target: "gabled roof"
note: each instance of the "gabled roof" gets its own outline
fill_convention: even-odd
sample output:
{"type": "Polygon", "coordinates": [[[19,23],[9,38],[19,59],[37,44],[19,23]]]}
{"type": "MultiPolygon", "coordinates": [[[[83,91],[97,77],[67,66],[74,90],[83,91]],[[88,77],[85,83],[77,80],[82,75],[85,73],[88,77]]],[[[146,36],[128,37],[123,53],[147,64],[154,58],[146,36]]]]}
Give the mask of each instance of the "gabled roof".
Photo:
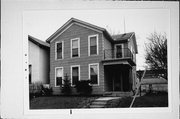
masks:
{"type": "MultiPolygon", "coordinates": [[[[146,70],[145,74],[141,82],[142,85],[145,84],[143,85],[148,84],[167,84],[167,80],[161,76],[163,72],[163,70],[146,70]]],[[[139,70],[138,72],[137,70],[137,74],[139,75],[139,78],[142,78],[140,76],[142,76],[142,75],[144,71],[145,70],[139,70]]]]}
{"type": "Polygon", "coordinates": [[[137,46],[136,42],[135,33],[133,32],[122,34],[115,35],[111,36],[107,31],[106,29],[92,24],[85,22],[75,18],[72,18],[69,20],[61,27],[46,40],[46,42],[50,43],[52,41],[61,34],[65,31],[73,24],[77,24],[85,27],[91,29],[98,31],[103,33],[103,34],[106,38],[108,40],[112,43],[116,43],[120,42],[125,41],[125,42],[132,37],[134,37],[135,41],[134,42],[135,46],[135,50],[136,54],[138,52],[137,50],[137,46]]]}
{"type": "Polygon", "coordinates": [[[121,40],[119,41],[123,40],[127,40],[132,37],[132,36],[134,33],[135,32],[130,32],[128,33],[121,34],[113,35],[112,34],[112,38],[116,41],[118,41],[121,40]]]}
{"type": "Polygon", "coordinates": [[[28,40],[32,42],[41,47],[44,47],[49,48],[50,46],[50,44],[42,41],[36,38],[29,35],[28,36],[28,40]]]}
{"type": "Polygon", "coordinates": [[[65,31],[68,26],[70,26],[72,24],[76,23],[87,27],[98,31],[102,32],[106,38],[112,42],[113,40],[113,39],[110,34],[106,31],[107,30],[103,28],[89,23],[79,20],[79,19],[72,18],[69,20],[61,27],[47,39],[46,42],[50,43],[57,35],[65,31]]]}
{"type": "Polygon", "coordinates": [[[137,45],[136,40],[135,33],[134,32],[130,32],[128,33],[121,34],[113,35],[112,36],[113,40],[114,38],[114,43],[121,43],[128,42],[128,41],[132,36],[134,40],[133,40],[135,48],[135,52],[138,53],[137,45]]]}

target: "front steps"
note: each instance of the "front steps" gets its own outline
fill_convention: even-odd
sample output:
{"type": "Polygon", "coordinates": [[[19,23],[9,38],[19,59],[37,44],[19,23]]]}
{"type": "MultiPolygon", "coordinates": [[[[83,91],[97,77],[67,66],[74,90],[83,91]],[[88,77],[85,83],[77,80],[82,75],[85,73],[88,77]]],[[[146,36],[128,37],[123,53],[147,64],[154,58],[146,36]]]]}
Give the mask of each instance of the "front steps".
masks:
{"type": "Polygon", "coordinates": [[[120,99],[120,97],[102,97],[100,98],[99,98],[95,100],[90,104],[89,108],[106,108],[106,106],[108,103],[108,101],[120,99]]]}
{"type": "Polygon", "coordinates": [[[103,96],[107,96],[118,97],[126,97],[133,96],[133,92],[105,92],[103,96]]]}

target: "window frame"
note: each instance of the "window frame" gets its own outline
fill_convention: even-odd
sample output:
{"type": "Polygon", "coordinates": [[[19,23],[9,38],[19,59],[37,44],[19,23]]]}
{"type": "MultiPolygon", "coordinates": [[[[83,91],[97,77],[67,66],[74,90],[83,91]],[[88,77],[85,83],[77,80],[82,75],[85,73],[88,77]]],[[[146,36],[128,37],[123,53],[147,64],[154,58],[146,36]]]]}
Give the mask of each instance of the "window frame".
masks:
{"type": "MultiPolygon", "coordinates": [[[[122,58],[124,58],[125,53],[124,55],[125,50],[124,52],[125,48],[124,50],[124,44],[122,43],[118,44],[115,44],[115,56],[117,52],[117,46],[120,46],[121,44],[122,50],[121,48],[122,54],[122,58]]],[[[116,58],[117,58],[117,57],[116,56],[116,58]]]]}
{"type": "Polygon", "coordinates": [[[71,51],[71,58],[76,58],[80,57],[80,38],[74,38],[72,39],[71,40],[71,47],[70,45],[71,51]],[[72,53],[73,48],[72,47],[72,43],[74,40],[78,40],[78,57],[73,57],[72,55],[73,51],[72,53]]]}
{"type": "Polygon", "coordinates": [[[88,38],[88,56],[95,56],[99,54],[99,35],[97,34],[93,35],[89,35],[88,38]],[[97,54],[95,54],[91,55],[90,52],[90,38],[92,37],[96,37],[96,42],[97,46],[96,51],[97,49],[97,54]]]}
{"type": "Polygon", "coordinates": [[[59,41],[55,42],[55,60],[60,60],[64,59],[64,41],[59,41]],[[58,43],[62,43],[62,58],[61,59],[57,59],[57,45],[58,43]]]}
{"type": "Polygon", "coordinates": [[[64,68],[62,67],[55,67],[55,87],[60,87],[62,85],[56,85],[57,80],[56,79],[56,70],[60,68],[61,70],[62,68],[62,83],[63,85],[64,75],[64,68]]]}
{"type": "Polygon", "coordinates": [[[82,80],[81,79],[81,74],[80,76],[81,72],[80,74],[81,69],[80,71],[80,65],[71,65],[71,70],[70,68],[71,71],[71,86],[76,86],[72,84],[73,81],[72,76],[72,70],[74,67],[78,67],[78,74],[79,76],[78,81],[82,80]]]}
{"type": "Polygon", "coordinates": [[[88,76],[89,80],[91,80],[90,77],[90,67],[93,65],[97,65],[97,84],[92,84],[90,83],[91,86],[99,86],[99,63],[91,63],[90,65],[89,63],[88,70],[88,74],[89,72],[88,76]]]}

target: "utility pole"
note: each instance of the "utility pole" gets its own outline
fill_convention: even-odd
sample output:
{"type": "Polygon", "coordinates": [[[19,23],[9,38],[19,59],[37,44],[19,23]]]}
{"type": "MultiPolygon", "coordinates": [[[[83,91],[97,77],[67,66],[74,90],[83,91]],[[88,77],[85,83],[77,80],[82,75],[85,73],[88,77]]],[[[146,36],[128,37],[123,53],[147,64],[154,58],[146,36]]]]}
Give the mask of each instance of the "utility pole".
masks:
{"type": "Polygon", "coordinates": [[[125,17],[124,17],[123,21],[124,19],[124,33],[126,33],[126,28],[125,17]]]}

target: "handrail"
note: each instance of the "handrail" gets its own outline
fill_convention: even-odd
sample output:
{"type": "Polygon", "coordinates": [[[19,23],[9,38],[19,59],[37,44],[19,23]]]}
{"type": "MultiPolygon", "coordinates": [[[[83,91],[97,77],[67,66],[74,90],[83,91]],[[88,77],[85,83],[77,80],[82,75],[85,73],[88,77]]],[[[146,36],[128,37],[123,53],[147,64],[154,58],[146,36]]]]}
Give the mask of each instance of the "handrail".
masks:
{"type": "Polygon", "coordinates": [[[122,48],[121,50],[111,49],[105,49],[104,52],[104,57],[105,61],[107,59],[118,59],[129,58],[133,59],[133,55],[129,48],[122,48]]]}

